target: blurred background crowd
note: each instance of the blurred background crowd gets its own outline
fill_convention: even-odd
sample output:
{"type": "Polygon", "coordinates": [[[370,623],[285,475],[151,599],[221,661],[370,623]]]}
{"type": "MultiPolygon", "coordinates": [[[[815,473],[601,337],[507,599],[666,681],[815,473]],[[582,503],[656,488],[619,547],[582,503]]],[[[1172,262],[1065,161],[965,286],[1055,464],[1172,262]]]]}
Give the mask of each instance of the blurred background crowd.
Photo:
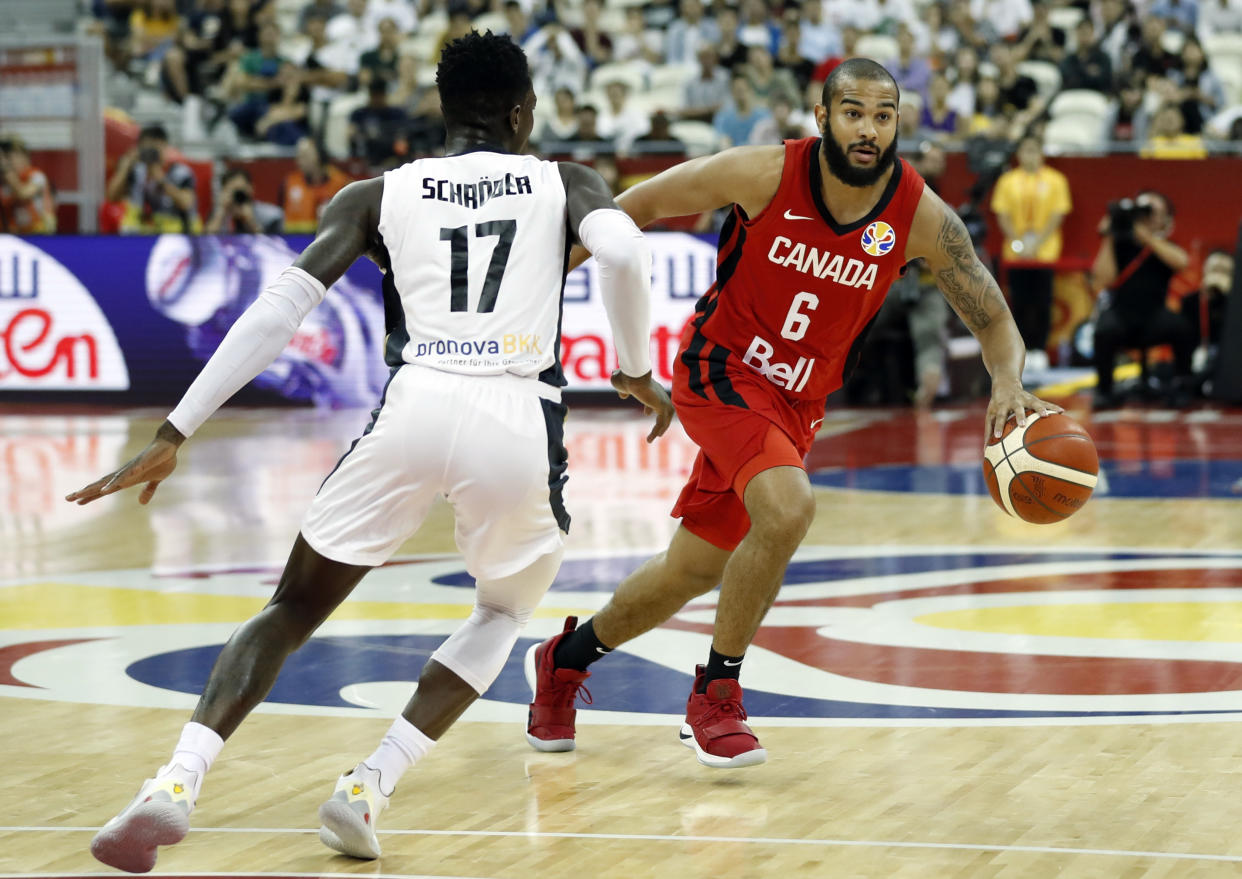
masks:
{"type": "MultiPolygon", "coordinates": [[[[440,149],[443,137],[433,73],[442,45],[472,28],[508,33],[528,51],[539,101],[534,146],[545,154],[596,162],[619,189],[624,185],[613,159],[643,154],[696,155],[738,144],[770,143],[816,133],[812,112],[827,74],[845,58],[863,55],[888,65],[902,87],[901,136],[908,148],[930,138],[951,150],[1017,142],[1036,121],[1046,150],[1130,149],[1154,157],[1187,158],[1230,149],[1242,138],[1242,0],[1056,0],[741,0],[736,5],[720,0],[360,0],[88,0],[92,28],[104,37],[110,66],[107,101],[143,129],[142,141],[109,168],[108,201],[125,206],[110,225],[151,230],[172,225],[272,228],[276,214],[247,209],[245,178],[222,176],[230,160],[281,155],[298,158],[280,196],[286,229],[311,229],[314,212],[347,178],[368,175],[440,149]],[[198,168],[141,160],[174,146],[217,165],[212,183],[234,206],[224,212],[189,209],[198,168]]],[[[19,138],[0,141],[5,204],[12,228],[30,233],[54,227],[50,185],[29,162],[19,138]]]]}
{"type": "MultiPolygon", "coordinates": [[[[126,228],[179,226],[191,210],[194,176],[184,164],[142,161],[172,146],[220,161],[214,182],[224,197],[190,225],[263,230],[275,227],[275,213],[249,207],[245,176],[222,176],[230,159],[282,155],[298,158],[280,197],[285,229],[312,229],[315,211],[347,178],[374,173],[440,149],[443,137],[433,73],[443,43],[473,28],[509,33],[529,54],[539,101],[534,145],[543,153],[596,162],[618,188],[624,185],[613,158],[647,154],[683,155],[816,134],[812,112],[827,74],[846,57],[867,56],[886,64],[902,86],[901,135],[908,148],[930,138],[950,149],[1018,140],[1036,120],[1046,150],[1132,149],[1156,157],[1198,157],[1242,140],[1242,2],[1236,0],[1031,2],[1027,0],[773,0],[645,2],[634,0],[364,0],[91,0],[92,28],[105,37],[110,66],[108,101],[145,126],[142,140],[109,170],[109,202],[126,204],[116,222],[126,228]]],[[[19,140],[7,139],[0,150],[6,201],[26,203],[16,228],[33,233],[53,226],[48,180],[30,166],[19,140]]]]}
{"type": "MultiPolygon", "coordinates": [[[[974,183],[960,210],[980,244],[993,229],[993,255],[1037,369],[1069,356],[1049,341],[1055,270],[1064,271],[1061,224],[1075,207],[1064,175],[1043,162],[1046,156],[1131,154],[1152,159],[1196,159],[1237,152],[1242,139],[1242,0],[513,0],[58,0],[83,4],[90,12],[82,27],[104,39],[109,134],[100,232],[312,233],[324,205],[345,183],[442,150],[443,132],[434,77],[442,46],[472,29],[507,33],[527,50],[538,100],[532,149],[548,156],[592,163],[618,191],[676,161],[738,144],[770,144],[817,133],[812,112],[828,74],[844,59],[861,55],[884,63],[901,85],[900,147],[935,187],[949,157],[963,157],[974,183]]],[[[925,403],[943,386],[946,314],[930,280],[911,271],[881,323],[896,321],[921,349],[906,368],[905,390],[925,403]]],[[[19,136],[0,130],[0,230],[34,234],[57,231],[56,189],[19,136]]],[[[1232,223],[1196,252],[1163,267],[1175,274],[1193,263],[1178,295],[1197,289],[1208,250],[1232,239],[1232,223]]],[[[1111,282],[1099,259],[1080,267],[1090,313],[1094,294],[1111,282]]],[[[1172,229],[1172,209],[1163,227],[1144,214],[1139,232],[1166,237],[1172,229]]],[[[676,227],[710,232],[722,218],[705,214],[676,227]]],[[[1179,365],[1190,342],[1171,337],[1179,365]]]]}

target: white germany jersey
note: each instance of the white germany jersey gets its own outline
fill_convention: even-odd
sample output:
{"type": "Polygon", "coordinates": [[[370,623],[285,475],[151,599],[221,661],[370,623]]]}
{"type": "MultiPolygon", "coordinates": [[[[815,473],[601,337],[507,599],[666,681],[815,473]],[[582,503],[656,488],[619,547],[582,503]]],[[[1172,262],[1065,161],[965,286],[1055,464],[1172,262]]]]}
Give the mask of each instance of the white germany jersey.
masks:
{"type": "Polygon", "coordinates": [[[387,359],[392,366],[405,362],[463,374],[486,375],[510,373],[563,385],[559,365],[559,325],[567,249],[566,193],[557,165],[529,156],[512,155],[487,148],[449,157],[421,159],[385,173],[378,229],[392,263],[384,282],[389,328],[387,359]]]}

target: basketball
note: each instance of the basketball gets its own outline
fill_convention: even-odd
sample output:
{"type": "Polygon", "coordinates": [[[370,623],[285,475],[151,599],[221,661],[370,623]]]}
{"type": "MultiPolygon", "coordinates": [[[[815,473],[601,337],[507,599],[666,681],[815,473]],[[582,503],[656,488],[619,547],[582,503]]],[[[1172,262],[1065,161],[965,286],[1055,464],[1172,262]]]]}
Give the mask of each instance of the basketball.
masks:
{"type": "Polygon", "coordinates": [[[1050,524],[1067,518],[1083,506],[1097,485],[1098,455],[1091,437],[1081,425],[1065,414],[1050,414],[1043,416],[1028,410],[1026,426],[1018,426],[1014,417],[1009,419],[1000,438],[990,438],[984,449],[983,473],[992,499],[1008,514],[1035,524],[1050,524]]]}

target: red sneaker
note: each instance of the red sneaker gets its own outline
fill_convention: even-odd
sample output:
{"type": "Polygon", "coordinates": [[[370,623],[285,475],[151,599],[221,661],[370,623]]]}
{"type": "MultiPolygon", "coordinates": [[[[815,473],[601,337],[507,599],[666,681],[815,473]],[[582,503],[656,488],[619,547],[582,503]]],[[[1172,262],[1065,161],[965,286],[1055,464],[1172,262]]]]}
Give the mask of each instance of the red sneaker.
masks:
{"type": "Polygon", "coordinates": [[[529,705],[527,740],[536,750],[547,752],[569,751],[575,749],[575,699],[581,689],[584,703],[591,704],[591,695],[582,683],[591,675],[586,671],[555,667],[553,660],[555,648],[565,636],[576,628],[577,617],[568,616],[562,633],[529,648],[525,656],[524,669],[527,682],[533,693],[533,700],[529,705]]]}
{"type": "Polygon", "coordinates": [[[742,689],[738,681],[731,679],[715,679],[708,684],[705,693],[699,693],[699,684],[705,674],[705,667],[700,665],[696,667],[695,682],[687,702],[686,720],[679,734],[683,744],[694,749],[701,764],[715,768],[738,768],[760,764],[766,762],[766,751],[762,748],[750,727],[744,722],[747,716],[742,704],[742,689]]]}

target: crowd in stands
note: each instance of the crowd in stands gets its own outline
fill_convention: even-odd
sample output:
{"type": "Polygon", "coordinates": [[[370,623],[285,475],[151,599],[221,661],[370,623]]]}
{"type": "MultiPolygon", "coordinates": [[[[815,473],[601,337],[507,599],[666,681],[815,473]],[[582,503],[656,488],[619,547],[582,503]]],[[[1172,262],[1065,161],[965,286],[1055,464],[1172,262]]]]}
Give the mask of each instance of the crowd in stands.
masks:
{"type": "MultiPolygon", "coordinates": [[[[444,138],[433,74],[443,44],[473,28],[507,33],[527,51],[539,101],[534,142],[543,153],[612,165],[613,157],[645,153],[700,154],[732,145],[771,143],[816,133],[812,111],[828,73],[844,59],[862,54],[887,64],[902,88],[901,135],[907,147],[931,138],[953,150],[974,141],[1015,142],[1033,128],[1050,148],[1123,147],[1154,157],[1199,157],[1216,145],[1242,140],[1242,0],[652,0],[198,0],[92,0],[110,62],[182,105],[202,143],[252,141],[302,153],[314,148],[330,162],[349,161],[354,174],[375,173],[441,149],[444,138]],[[232,126],[234,138],[216,138],[218,126],[232,126]]],[[[195,225],[177,214],[176,180],[185,176],[174,164],[163,177],[130,155],[111,177],[110,195],[126,194],[126,229],[195,225]]],[[[0,178],[0,196],[25,191],[0,178]]]]}
{"type": "MultiPolygon", "coordinates": [[[[241,142],[270,143],[302,155],[313,149],[333,160],[351,160],[356,173],[375,173],[442,148],[443,132],[433,74],[443,44],[473,28],[507,33],[527,51],[538,98],[535,144],[543,153],[611,164],[612,157],[654,152],[682,155],[816,134],[812,112],[827,74],[844,59],[862,54],[887,64],[902,88],[901,136],[909,146],[930,138],[953,149],[976,139],[1014,143],[1034,126],[1050,146],[1124,145],[1152,157],[1197,157],[1217,144],[1242,139],[1242,0],[734,0],[187,0],[92,0],[110,62],[183,105],[208,144],[219,126],[232,126],[241,142]]],[[[126,229],[195,227],[190,196],[177,195],[185,167],[139,162],[135,150],[112,173],[110,196],[126,196],[126,229]]],[[[230,199],[242,190],[234,177],[214,183],[230,199]]],[[[221,222],[249,224],[236,209],[221,222]]],[[[18,193],[5,177],[0,193],[18,193]]]]}
{"type": "Polygon", "coordinates": [[[1128,142],[1152,155],[1201,155],[1211,142],[1234,140],[1242,125],[1242,0],[816,0],[771,0],[640,2],[629,0],[115,0],[94,0],[111,59],[128,70],[157,70],[160,87],[172,100],[201,102],[209,125],[233,124],[243,139],[293,147],[303,136],[321,137],[334,114],[348,119],[342,147],[377,171],[438,149],[440,130],[433,72],[443,43],[475,27],[507,33],[527,50],[540,103],[536,140],[544,149],[579,154],[677,148],[683,135],[710,150],[731,144],[775,142],[789,134],[814,133],[811,109],[826,74],[843,59],[862,53],[889,66],[903,89],[902,135],[915,140],[932,135],[952,145],[972,136],[1012,137],[1044,112],[1057,90],[1097,93],[1105,142],[1128,142]],[[649,138],[656,113],[671,123],[666,141],[649,138]]]}
{"type": "MultiPolygon", "coordinates": [[[[1027,345],[1037,361],[1047,339],[1052,266],[1060,252],[1059,225],[1072,204],[1042,159],[1046,151],[1127,149],[1152,158],[1195,158],[1242,143],[1242,0],[539,0],[91,0],[111,65],[184,108],[187,133],[149,124],[110,171],[106,197],[117,206],[121,232],[313,233],[324,204],[354,176],[373,174],[442,149],[444,136],[434,72],[443,45],[473,29],[507,33],[527,52],[538,99],[533,147],[545,155],[591,162],[618,192],[623,185],[616,158],[654,153],[682,156],[817,134],[813,112],[827,75],[845,59],[865,55],[886,65],[902,89],[899,138],[931,180],[945,151],[999,143],[1006,158],[1020,142],[1018,166],[1001,180],[989,201],[1005,239],[999,263],[1014,262],[1006,274],[1027,345]],[[169,142],[262,144],[295,160],[272,204],[259,199],[249,172],[219,153],[210,210],[198,203],[195,175],[169,142]],[[1036,190],[1047,195],[1036,212],[1026,207],[1036,190]]],[[[55,231],[54,192],[19,138],[0,135],[0,230],[32,234],[55,231]]],[[[927,405],[940,379],[943,305],[927,278],[913,271],[886,311],[891,326],[909,322],[916,344],[915,401],[927,405]]]]}

